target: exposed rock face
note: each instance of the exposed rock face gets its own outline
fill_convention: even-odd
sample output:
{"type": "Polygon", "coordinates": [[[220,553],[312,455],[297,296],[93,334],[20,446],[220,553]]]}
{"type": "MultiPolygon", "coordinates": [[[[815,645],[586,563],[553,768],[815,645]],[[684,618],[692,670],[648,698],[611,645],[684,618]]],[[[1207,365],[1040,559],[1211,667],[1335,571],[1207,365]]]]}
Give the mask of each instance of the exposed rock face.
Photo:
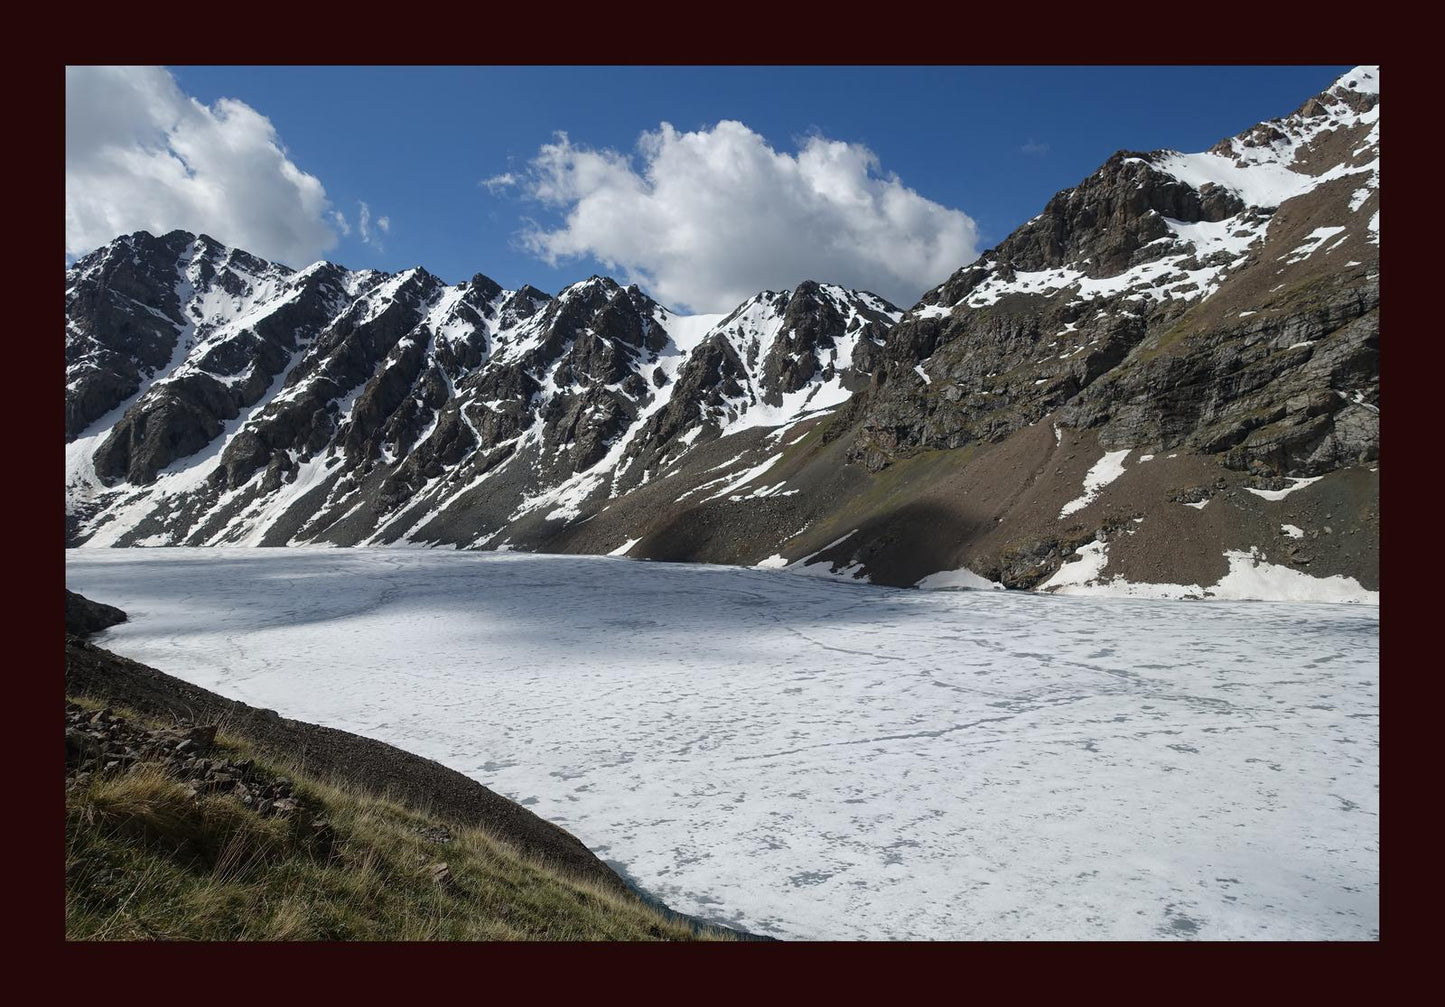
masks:
{"type": "Polygon", "coordinates": [[[85,269],[67,273],[66,308],[66,363],[67,367],[66,432],[68,440],[140,389],[143,375],[163,369],[172,358],[177,328],[184,325],[173,266],[192,240],[190,235],[174,232],[161,238],[142,233],[114,243],[84,258],[85,269]]]}
{"type": "Polygon", "coordinates": [[[656,475],[662,465],[732,429],[837,406],[859,382],[851,362],[862,344],[874,348],[901,311],[872,295],[809,282],[794,292],[762,293],[726,317],[678,318],[638,289],[595,276],[551,297],[531,287],[508,292],[482,274],[452,287],[421,268],[390,275],[318,263],[298,273],[182,231],[157,239],[141,232],[82,258],[67,274],[69,398],[72,416],[67,453],[67,523],[70,542],[170,544],[390,541],[420,532],[428,540],[483,545],[532,512],[540,522],[565,522],[656,475]]]}
{"type": "Polygon", "coordinates": [[[911,450],[998,441],[1056,411],[1063,426],[1098,427],[1103,445],[1222,453],[1232,466],[1301,476],[1372,460],[1378,455],[1378,96],[1365,81],[1346,80],[1285,119],[1261,125],[1202,154],[1120,152],[1076,188],[1058,194],[1039,216],[927,295],[890,333],[851,455],[875,471],[911,450]]]}
{"type": "Polygon", "coordinates": [[[889,305],[860,299],[852,303],[844,302],[816,283],[810,281],[800,285],[792,295],[779,295],[773,302],[775,307],[784,307],[781,332],[763,359],[761,384],[764,402],[774,406],[781,405],[784,395],[800,391],[822,370],[828,378],[840,368],[836,352],[841,338],[849,335],[855,353],[897,318],[889,305]]]}

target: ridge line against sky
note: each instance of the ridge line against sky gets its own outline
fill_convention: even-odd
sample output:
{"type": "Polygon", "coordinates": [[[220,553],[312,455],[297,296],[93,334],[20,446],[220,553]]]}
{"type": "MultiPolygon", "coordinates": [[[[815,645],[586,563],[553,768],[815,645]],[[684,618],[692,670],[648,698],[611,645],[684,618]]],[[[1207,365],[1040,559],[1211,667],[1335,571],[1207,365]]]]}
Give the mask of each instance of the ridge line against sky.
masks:
{"type": "Polygon", "coordinates": [[[904,306],[1036,214],[1056,191],[1077,184],[1117,149],[1203,149],[1258,122],[1288,114],[1350,67],[1210,67],[719,68],[68,68],[66,79],[66,248],[68,260],[129,231],[188,229],[298,268],[319,258],[390,271],[421,265],[452,283],[482,272],[513,289],[527,282],[553,292],[596,271],[638,284],[672,308],[725,311],[760,289],[786,289],[808,278],[872,290],[904,306]]]}

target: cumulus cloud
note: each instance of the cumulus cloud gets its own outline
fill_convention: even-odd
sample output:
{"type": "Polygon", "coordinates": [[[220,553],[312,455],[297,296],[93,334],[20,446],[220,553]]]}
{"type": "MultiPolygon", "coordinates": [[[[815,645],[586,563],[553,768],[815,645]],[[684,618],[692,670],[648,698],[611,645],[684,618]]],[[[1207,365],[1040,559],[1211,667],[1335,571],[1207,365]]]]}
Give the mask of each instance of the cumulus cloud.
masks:
{"type": "Polygon", "coordinates": [[[777,151],[760,135],[738,121],[723,120],[710,129],[681,133],[668,123],[641,136],[635,158],[611,149],[593,150],[573,144],[564,132],[542,147],[522,180],[502,174],[481,183],[492,190],[519,183],[525,194],[565,214],[563,224],[551,230],[535,224],[521,235],[524,245],[551,265],[570,257],[591,255],[669,304],[704,311],[724,311],[761,289],[790,287],[807,278],[869,289],[907,307],[925,290],[977,256],[977,229],[968,215],[922,197],[893,174],[882,174],[877,156],[865,146],[812,135],[795,154],[777,151]]]}
{"type": "Polygon", "coordinates": [[[1041,156],[1047,153],[1051,146],[1046,142],[1040,142],[1030,138],[1027,142],[1019,147],[1020,152],[1025,154],[1041,156]]]}
{"type": "Polygon", "coordinates": [[[158,234],[177,229],[206,233],[227,244],[297,266],[308,264],[337,244],[336,229],[350,233],[344,217],[331,211],[321,182],[292,163],[269,119],[241,101],[223,98],[209,107],[183,93],[170,73],[157,67],[68,67],[66,71],[66,254],[78,256],[124,233],[144,229],[158,234]]]}

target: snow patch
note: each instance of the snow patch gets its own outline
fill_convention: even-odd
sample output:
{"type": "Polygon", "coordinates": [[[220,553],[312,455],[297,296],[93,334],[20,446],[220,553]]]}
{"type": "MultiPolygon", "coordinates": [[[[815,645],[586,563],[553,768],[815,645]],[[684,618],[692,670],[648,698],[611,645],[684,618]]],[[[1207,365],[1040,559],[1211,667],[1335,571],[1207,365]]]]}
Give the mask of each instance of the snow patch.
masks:
{"type": "Polygon", "coordinates": [[[921,579],[914,586],[923,590],[952,590],[956,589],[975,590],[1004,590],[1004,586],[1000,583],[992,581],[964,567],[953,570],[936,572],[921,579]]]}
{"type": "Polygon", "coordinates": [[[700,502],[706,502],[726,496],[762,475],[774,466],[783,456],[779,454],[767,459],[763,462],[746,470],[732,479],[717,492],[705,498],[700,502]]]}
{"type": "Polygon", "coordinates": [[[1131,582],[1118,575],[1106,579],[1101,575],[1108,562],[1108,544],[1097,539],[1077,549],[1078,560],[1063,565],[1051,578],[1035,589],[1041,592],[1062,594],[1157,599],[1207,599],[1229,601],[1306,602],[1310,603],[1379,605],[1379,592],[1366,590],[1356,579],[1340,575],[1317,577],[1280,565],[1269,563],[1255,546],[1247,552],[1230,550],[1223,553],[1231,568],[1218,582],[1209,586],[1131,582]]]}
{"type": "Polygon", "coordinates": [[[640,538],[634,538],[626,541],[621,545],[606,554],[614,557],[625,556],[640,540],[640,538]]]}
{"type": "Polygon", "coordinates": [[[1209,590],[1214,597],[1222,599],[1361,604],[1379,606],[1379,591],[1368,591],[1354,578],[1337,575],[1326,577],[1315,577],[1287,567],[1267,562],[1255,546],[1248,551],[1230,551],[1225,554],[1230,562],[1230,572],[1209,590]]]}
{"type": "Polygon", "coordinates": [[[1280,490],[1263,490],[1250,487],[1244,487],[1247,491],[1257,496],[1270,501],[1280,501],[1297,490],[1304,488],[1317,482],[1324,477],[1288,477],[1292,485],[1280,490]]]}
{"type": "Polygon", "coordinates": [[[1061,509],[1059,515],[1061,519],[1079,511],[1090,505],[1097,497],[1101,490],[1125,472],[1123,462],[1132,449],[1124,449],[1119,451],[1105,452],[1102,458],[1093,465],[1084,478],[1084,493],[1079,497],[1065,504],[1061,509]]]}

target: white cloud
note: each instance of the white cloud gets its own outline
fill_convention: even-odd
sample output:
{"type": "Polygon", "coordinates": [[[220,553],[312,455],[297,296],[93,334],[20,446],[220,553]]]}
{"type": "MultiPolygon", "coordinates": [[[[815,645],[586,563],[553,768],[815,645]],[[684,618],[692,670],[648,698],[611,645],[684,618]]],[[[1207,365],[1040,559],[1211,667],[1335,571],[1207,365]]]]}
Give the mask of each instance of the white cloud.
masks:
{"type": "MultiPolygon", "coordinates": [[[[372,220],[370,206],[365,202],[359,201],[358,226],[362,242],[380,251],[385,251],[379,234],[374,233],[371,229],[372,220]]],[[[377,228],[383,233],[389,233],[390,225],[389,217],[383,216],[376,220],[377,228]]]]}
{"type": "Polygon", "coordinates": [[[1044,155],[1049,151],[1050,145],[1046,142],[1040,142],[1030,138],[1027,142],[1019,147],[1020,152],[1031,155],[1044,155]]]}
{"type": "Polygon", "coordinates": [[[481,180],[478,184],[488,189],[491,193],[496,194],[501,191],[517,185],[520,181],[518,177],[509,172],[481,180]]]}
{"type": "Polygon", "coordinates": [[[67,67],[66,76],[66,254],[80,255],[127,232],[143,229],[159,234],[178,229],[207,233],[225,243],[296,266],[309,264],[338,243],[334,226],[347,233],[345,218],[331,214],[322,182],[291,162],[270,120],[242,102],[224,98],[209,107],[183,93],[169,71],[143,67],[67,67]]]}
{"type": "MultiPolygon", "coordinates": [[[[977,227],[968,215],[922,197],[893,174],[882,175],[877,157],[865,146],[813,136],[794,155],[774,150],[763,137],[740,122],[725,120],[708,130],[680,133],[667,123],[639,139],[640,171],[628,155],[612,150],[592,150],[572,144],[564,132],[541,148],[522,183],[524,193],[565,213],[565,224],[550,231],[535,225],[521,235],[525,246],[551,264],[568,257],[592,255],[669,304],[705,311],[727,310],[760,289],[791,287],[808,278],[869,289],[907,307],[925,290],[977,256],[977,227]]],[[[490,189],[519,181],[505,174],[482,182],[490,189]]]]}
{"type": "Polygon", "coordinates": [[[351,228],[344,214],[339,211],[332,211],[331,216],[336,225],[340,230],[343,236],[349,236],[351,233],[351,228]]]}

